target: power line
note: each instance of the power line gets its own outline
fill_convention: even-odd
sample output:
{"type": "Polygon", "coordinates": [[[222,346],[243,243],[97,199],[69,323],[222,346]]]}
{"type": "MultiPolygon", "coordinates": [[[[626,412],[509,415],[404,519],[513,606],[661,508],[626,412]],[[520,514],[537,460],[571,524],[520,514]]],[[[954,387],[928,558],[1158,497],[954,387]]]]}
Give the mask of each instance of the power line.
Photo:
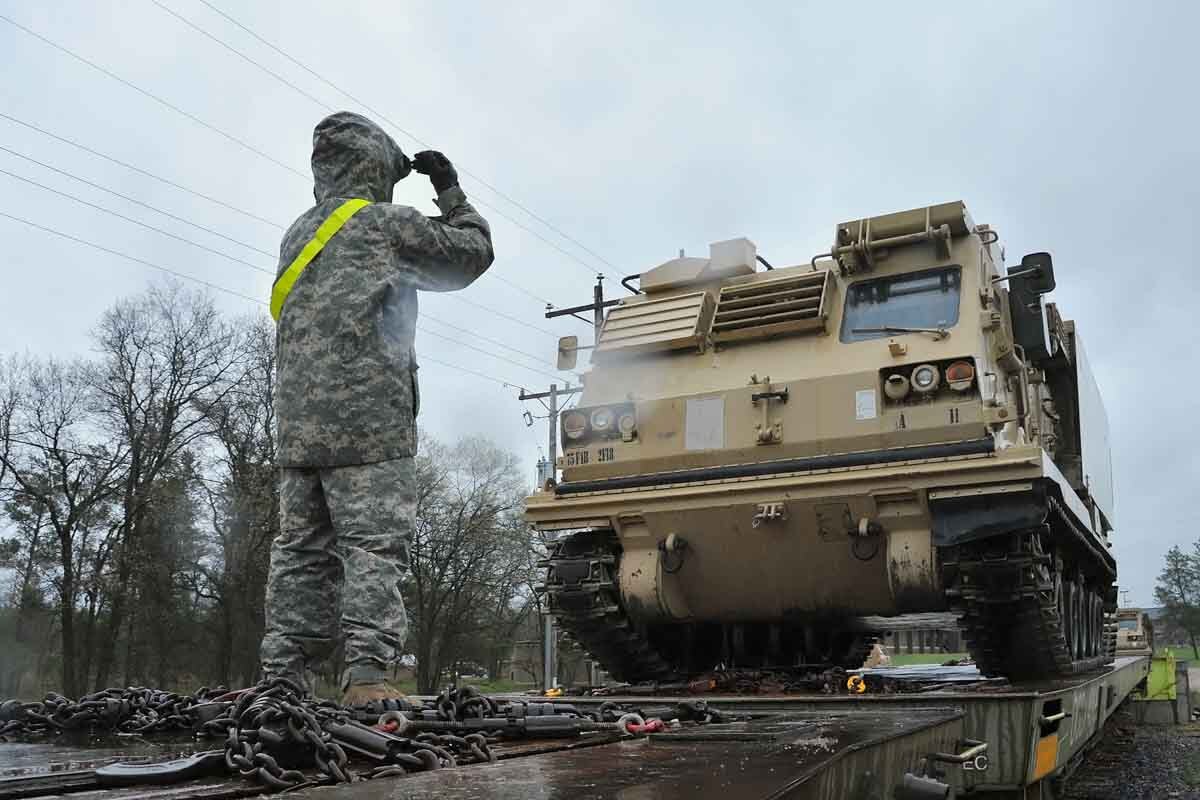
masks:
{"type": "MultiPolygon", "coordinates": [[[[207,0],[199,0],[207,7],[264,45],[327,86],[382,120],[395,130],[420,145],[430,149],[434,146],[409,130],[396,123],[383,113],[352,94],[293,56],[223,10],[207,0]]],[[[479,183],[549,229],[606,265],[619,272],[619,268],[581,242],[472,171],[461,166],[461,172],[479,183]]],[[[166,10],[232,51],[251,61],[247,56],[170,9],[166,10]]],[[[151,0],[161,7],[166,8],[159,0],[151,0]]],[[[307,96],[312,96],[303,90],[292,86],[307,96]]]]}
{"type": "MultiPolygon", "coordinates": [[[[4,14],[0,14],[0,19],[65,54],[190,120],[299,177],[307,182],[311,179],[307,174],[277,159],[246,141],[211,124],[154,93],[147,90],[83,56],[37,32],[21,24],[4,14]]],[[[591,272],[591,267],[570,253],[522,223],[505,214],[498,208],[476,197],[479,204],[494,211],[506,220],[529,233],[585,267],[591,272]]]]}
{"type": "MultiPolygon", "coordinates": [[[[64,232],[55,228],[41,225],[25,218],[0,211],[0,217],[4,217],[42,231],[148,267],[182,279],[200,284],[212,289],[249,301],[261,306],[266,304],[262,300],[211,282],[178,271],[64,232]]],[[[550,374],[499,355],[485,351],[477,347],[450,338],[432,331],[423,331],[430,334],[476,350],[497,359],[529,371],[545,375],[550,374]]],[[[439,362],[472,374],[483,375],[469,369],[443,362],[439,362]]],[[[514,387],[513,383],[492,379],[514,387]]]]}
{"type": "Polygon", "coordinates": [[[0,145],[0,150],[86,185],[147,209],[230,242],[272,258],[277,258],[277,254],[261,249],[254,245],[236,239],[213,229],[167,211],[84,178],[72,172],[58,168],[7,147],[0,145]]]}
{"type": "Polygon", "coordinates": [[[309,176],[240,138],[211,124],[157,95],[149,91],[42,35],[5,15],[0,14],[0,19],[8,23],[78,61],[107,76],[150,99],[234,143],[307,181],[309,176]]]}
{"type": "MultiPolygon", "coordinates": [[[[0,14],[0,19],[92,68],[212,131],[300,177],[307,182],[310,178],[306,173],[278,160],[240,138],[213,125],[128,80],[21,24],[6,15],[0,14]]],[[[129,168],[163,181],[191,193],[280,228],[285,227],[261,217],[242,210],[165,179],[160,178],[146,171],[100,153],[70,140],[47,133],[57,139],[129,168]]],[[[500,216],[556,249],[573,260],[578,261],[575,256],[521,223],[505,214],[500,210],[477,197],[474,201],[494,211],[500,216]]],[[[500,281],[542,303],[553,305],[549,301],[503,277],[495,276],[500,281]]],[[[41,129],[0,112],[1,117],[44,133],[41,129]]],[[[281,78],[286,83],[322,105],[332,111],[331,107],[281,78]]],[[[271,76],[280,77],[263,67],[271,76]]],[[[251,63],[261,67],[258,63],[246,57],[251,63]]],[[[211,34],[197,28],[212,38],[211,34]]],[[[184,19],[172,11],[175,16],[184,19]]]]}
{"type": "MultiPolygon", "coordinates": [[[[500,348],[529,358],[543,364],[547,363],[543,357],[505,344],[500,341],[489,341],[490,344],[500,348]]],[[[466,330],[459,326],[433,316],[427,313],[422,312],[419,318],[429,321],[435,322],[462,333],[472,334],[466,330]]]]}
{"type": "MultiPolygon", "coordinates": [[[[141,173],[186,192],[255,218],[282,230],[285,226],[236,208],[216,198],[200,193],[136,166],[116,159],[72,140],[57,135],[42,128],[0,112],[0,117],[33,130],[134,171],[141,173]]],[[[232,238],[213,229],[199,224],[81,177],[71,171],[63,170],[0,145],[0,149],[93,187],[179,221],[274,258],[275,254],[232,238]]],[[[274,273],[249,263],[149,225],[96,205],[75,196],[12,173],[4,173],[16,178],[139,225],[202,248],[268,273],[274,273]]],[[[451,299],[468,304],[499,317],[553,337],[554,332],[456,295],[451,299]]],[[[550,303],[500,275],[489,272],[484,276],[490,276],[541,302],[550,303]]]]}
{"type": "Polygon", "coordinates": [[[428,362],[432,362],[451,369],[485,379],[498,384],[506,388],[523,388],[514,383],[502,380],[489,375],[443,361],[431,356],[423,355],[420,358],[421,363],[428,362]]]}
{"type": "Polygon", "coordinates": [[[72,235],[59,230],[42,225],[21,217],[0,210],[0,217],[4,217],[50,234],[126,259],[179,278],[197,283],[220,292],[261,304],[261,300],[257,299],[236,291],[195,277],[98,244],[72,235]]]}
{"type": "Polygon", "coordinates": [[[274,275],[273,271],[181,236],[96,204],[74,195],[48,186],[39,182],[0,168],[0,174],[16,179],[102,212],[205,251],[269,274],[274,275]]]}
{"type": "MultiPolygon", "coordinates": [[[[67,192],[62,192],[39,182],[14,173],[9,172],[5,169],[0,169],[0,175],[6,175],[10,178],[25,182],[42,190],[56,194],[61,197],[76,201],[76,203],[82,204],[102,212],[120,219],[124,219],[125,222],[130,222],[144,228],[154,231],[158,234],[162,234],[164,236],[168,236],[192,246],[200,248],[207,252],[214,253],[230,260],[236,261],[240,264],[244,264],[254,270],[265,273],[265,274],[275,278],[275,271],[256,264],[252,264],[248,261],[233,257],[227,253],[223,253],[217,249],[205,246],[198,242],[187,239],[183,236],[179,236],[172,233],[168,230],[164,230],[161,228],[157,228],[153,225],[147,224],[134,218],[125,216],[124,213],[120,213],[106,208],[106,207],[92,203],[84,199],[67,192]]],[[[453,342],[464,347],[479,351],[482,353],[496,357],[505,361],[510,361],[503,356],[495,355],[479,348],[474,345],[459,341],[451,338],[435,331],[426,331],[430,336],[434,336],[445,339],[449,342],[453,342]]],[[[144,203],[142,201],[129,198],[115,192],[112,193],[138,204],[147,207],[152,211],[157,211],[161,213],[167,213],[166,211],[162,211],[154,206],[144,203]]],[[[427,317],[449,327],[454,327],[455,330],[465,333],[469,333],[467,331],[438,319],[435,317],[427,317]]],[[[541,362],[541,357],[526,353],[522,350],[518,350],[515,348],[504,348],[516,351],[518,353],[531,357],[541,362]]],[[[528,369],[533,369],[534,372],[538,372],[545,375],[550,375],[551,378],[557,379],[557,375],[552,374],[532,367],[525,367],[528,369]]],[[[70,173],[67,173],[62,170],[49,167],[47,163],[41,165],[56,172],[73,177],[70,173]]],[[[217,231],[206,228],[202,225],[196,225],[197,228],[200,228],[218,236],[222,236],[217,231]]],[[[196,224],[184,218],[168,214],[167,216],[172,217],[188,224],[196,224]]],[[[0,145],[0,149],[9,152],[13,152],[12,150],[8,150],[5,146],[0,145]]],[[[107,192],[106,188],[92,184],[101,190],[107,192]]],[[[243,245],[246,247],[253,247],[250,245],[243,245]]],[[[267,255],[272,254],[259,251],[267,255]]],[[[41,164],[42,162],[35,161],[35,163],[41,164]]],[[[500,343],[501,348],[506,346],[500,343]]],[[[514,360],[510,363],[516,363],[514,360]]],[[[21,154],[13,154],[18,156],[21,154]]]]}
{"type": "Polygon", "coordinates": [[[331,112],[335,110],[330,104],[310,93],[234,47],[158,0],[149,0],[155,5],[192,29],[262,71],[266,73],[308,99],[331,112]]]}
{"type": "MultiPolygon", "coordinates": [[[[384,114],[343,89],[293,57],[206,0],[200,0],[208,7],[256,39],[337,92],[374,115],[405,136],[424,147],[432,149],[432,145],[394,122],[384,114]]],[[[334,107],[241,51],[158,0],[151,0],[155,5],[191,28],[328,111],[336,111],[334,107]]],[[[556,233],[618,272],[617,267],[565,232],[466,168],[460,166],[460,171],[556,233]]],[[[478,202],[557,250],[593,273],[593,267],[490,204],[477,198],[478,202]]]]}
{"type": "Polygon", "coordinates": [[[484,277],[490,276],[532,299],[549,307],[553,307],[555,304],[535,293],[498,274],[487,272],[484,277]]]}
{"type": "Polygon", "coordinates": [[[286,229],[285,225],[232,205],[224,201],[186,186],[147,170],[96,150],[88,146],[7,114],[0,112],[0,118],[21,126],[110,162],[217,205],[280,230],[286,229]]]}
{"type": "Polygon", "coordinates": [[[469,349],[474,350],[490,357],[498,359],[538,374],[549,377],[554,380],[562,380],[561,376],[550,373],[543,370],[521,364],[506,357],[490,352],[472,344],[455,339],[418,326],[417,330],[469,349]]]}
{"type": "MultiPolygon", "coordinates": [[[[189,239],[177,235],[106,208],[69,193],[61,191],[45,185],[39,182],[0,168],[0,174],[25,182],[47,191],[72,200],[81,204],[131,223],[148,229],[160,234],[183,242],[198,248],[250,267],[255,270],[274,277],[275,271],[229,255],[189,239]]],[[[427,331],[430,335],[448,340],[465,347],[478,350],[489,355],[494,355],[469,344],[458,341],[432,331],[427,331]]],[[[125,197],[127,199],[160,213],[165,213],[155,207],[130,198],[125,197]]],[[[506,348],[541,361],[541,358],[513,348],[506,348]]],[[[191,225],[195,224],[183,218],[168,214],[166,215],[191,225]]],[[[222,235],[217,232],[199,225],[195,226],[219,236],[222,235]]],[[[52,170],[74,177],[68,173],[56,169],[47,165],[43,165],[52,170]]],[[[441,322],[464,333],[468,332],[456,326],[452,326],[448,323],[441,322]]],[[[102,187],[91,183],[103,191],[110,191],[102,187]]],[[[1,146],[0,149],[9,152],[15,152],[1,146]]],[[[544,375],[550,374],[540,370],[533,370],[540,372],[544,375]]],[[[508,360],[501,356],[493,356],[504,360],[508,360]]],[[[428,317],[435,321],[442,322],[436,318],[428,317]]],[[[551,374],[550,377],[558,377],[551,374]]],[[[272,254],[265,253],[267,256],[272,254]]],[[[43,163],[35,161],[35,163],[43,163]]]]}
{"type": "Polygon", "coordinates": [[[454,295],[453,298],[457,300],[511,321],[515,323],[531,329],[548,335],[553,337],[557,335],[548,329],[527,322],[518,318],[488,307],[468,299],[460,295],[454,295]]]}

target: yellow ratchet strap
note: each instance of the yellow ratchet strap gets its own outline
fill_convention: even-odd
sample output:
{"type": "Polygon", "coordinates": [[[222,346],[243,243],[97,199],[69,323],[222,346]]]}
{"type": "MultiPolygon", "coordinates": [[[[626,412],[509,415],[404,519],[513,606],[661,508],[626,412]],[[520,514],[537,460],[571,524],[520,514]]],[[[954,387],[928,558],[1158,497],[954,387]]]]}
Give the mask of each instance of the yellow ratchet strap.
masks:
{"type": "Polygon", "coordinates": [[[284,302],[303,271],[322,250],[332,237],[361,209],[372,202],[364,199],[351,199],[339,206],[318,228],[315,235],[304,247],[299,254],[277,279],[272,288],[270,309],[273,319],[278,322],[284,302]]]}

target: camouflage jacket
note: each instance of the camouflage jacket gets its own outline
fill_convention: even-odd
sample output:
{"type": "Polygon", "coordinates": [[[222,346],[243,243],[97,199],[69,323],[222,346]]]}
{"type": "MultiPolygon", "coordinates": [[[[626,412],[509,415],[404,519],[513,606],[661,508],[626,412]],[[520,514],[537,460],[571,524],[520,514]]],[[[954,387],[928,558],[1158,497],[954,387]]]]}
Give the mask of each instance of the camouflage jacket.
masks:
{"type": "Polygon", "coordinates": [[[411,207],[390,204],[394,184],[407,173],[407,163],[397,144],[375,124],[359,115],[343,112],[324,119],[315,129],[312,163],[316,204],[294,222],[282,240],[278,273],[283,272],[330,214],[347,199],[362,198],[374,201],[351,218],[303,272],[284,303],[277,327],[278,373],[276,408],[278,423],[278,464],[283,467],[355,465],[411,456],[416,450],[415,419],[419,406],[414,337],[418,309],[417,290],[448,291],[467,287],[491,265],[493,256],[489,227],[457,186],[441,192],[436,202],[444,215],[430,218],[411,207]]]}

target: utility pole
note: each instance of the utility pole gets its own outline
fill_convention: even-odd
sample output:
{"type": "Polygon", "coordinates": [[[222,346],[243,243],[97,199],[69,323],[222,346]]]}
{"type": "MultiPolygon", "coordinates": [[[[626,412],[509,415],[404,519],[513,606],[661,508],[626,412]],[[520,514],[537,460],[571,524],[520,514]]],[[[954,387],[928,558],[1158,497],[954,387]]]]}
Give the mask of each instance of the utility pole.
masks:
{"type": "Polygon", "coordinates": [[[544,401],[543,405],[548,411],[548,425],[549,429],[548,448],[549,470],[551,477],[557,479],[558,419],[560,411],[559,398],[567,398],[581,391],[581,387],[567,384],[561,389],[555,383],[550,385],[549,391],[543,392],[527,392],[522,388],[518,398],[523,401],[533,400],[544,401]]]}
{"type": "Polygon", "coordinates": [[[553,318],[563,316],[573,316],[586,322],[586,318],[579,316],[582,312],[591,311],[593,316],[591,321],[594,328],[594,343],[598,343],[604,320],[604,309],[617,305],[620,301],[615,299],[609,300],[604,300],[603,283],[603,274],[597,276],[593,292],[593,303],[567,308],[550,310],[545,313],[546,318],[553,318]]]}
{"type": "MultiPolygon", "coordinates": [[[[559,398],[568,398],[582,389],[568,383],[563,389],[559,389],[557,383],[552,383],[548,392],[530,393],[521,388],[519,400],[538,400],[547,408],[549,435],[548,442],[549,474],[553,480],[557,480],[558,419],[560,411],[559,398]]],[[[546,612],[543,629],[543,688],[546,692],[555,687],[557,670],[557,634],[553,616],[546,612]]]]}
{"type": "MultiPolygon", "coordinates": [[[[581,391],[581,387],[568,384],[561,390],[557,384],[551,384],[548,392],[529,393],[522,389],[519,396],[521,400],[539,400],[548,411],[549,434],[548,445],[549,468],[548,473],[553,481],[557,482],[558,419],[560,411],[559,398],[567,398],[581,391]]],[[[585,322],[590,321],[579,315],[583,312],[591,311],[594,334],[593,346],[598,343],[604,320],[604,309],[618,304],[620,300],[604,300],[603,275],[598,273],[593,292],[593,303],[569,308],[548,310],[545,314],[546,318],[572,316],[585,322]]],[[[548,691],[556,686],[557,660],[557,636],[553,616],[547,612],[543,629],[543,690],[548,691]]]]}

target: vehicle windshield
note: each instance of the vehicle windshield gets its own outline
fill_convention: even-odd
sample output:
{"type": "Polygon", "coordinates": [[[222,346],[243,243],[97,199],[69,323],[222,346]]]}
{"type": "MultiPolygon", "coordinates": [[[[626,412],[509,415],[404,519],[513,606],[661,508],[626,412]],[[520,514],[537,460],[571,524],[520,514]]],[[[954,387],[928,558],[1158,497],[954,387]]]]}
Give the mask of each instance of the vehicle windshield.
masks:
{"type": "Polygon", "coordinates": [[[961,269],[955,266],[856,282],[848,287],[840,337],[842,342],[853,342],[890,336],[911,329],[939,330],[951,328],[958,321],[961,277],[961,269]]]}

